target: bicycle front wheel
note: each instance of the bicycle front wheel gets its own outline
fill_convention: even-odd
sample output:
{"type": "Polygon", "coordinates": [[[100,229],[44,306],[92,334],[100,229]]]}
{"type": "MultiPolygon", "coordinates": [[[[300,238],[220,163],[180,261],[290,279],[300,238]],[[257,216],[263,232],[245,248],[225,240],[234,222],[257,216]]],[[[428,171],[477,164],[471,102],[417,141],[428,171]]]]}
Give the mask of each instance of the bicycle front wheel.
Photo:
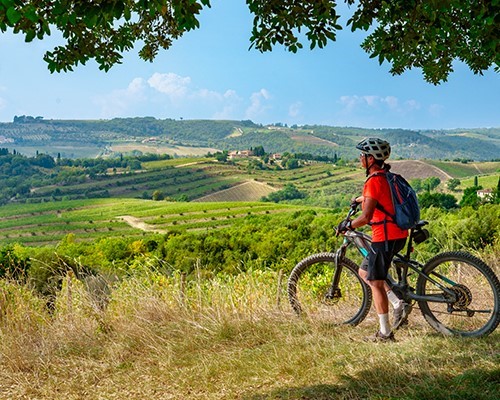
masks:
{"type": "Polygon", "coordinates": [[[456,335],[470,337],[477,337],[487,335],[494,331],[500,322],[500,283],[494,272],[480,259],[466,252],[448,252],[435,255],[423,268],[423,272],[437,283],[431,281],[420,275],[417,281],[417,294],[437,297],[447,302],[419,301],[419,306],[426,321],[437,331],[447,335],[456,335]]]}
{"type": "Polygon", "coordinates": [[[298,315],[303,315],[320,323],[335,324],[346,324],[357,325],[365,318],[370,309],[372,298],[371,291],[358,274],[358,266],[352,261],[346,258],[339,259],[340,278],[337,292],[332,293],[332,282],[335,271],[335,253],[320,253],[308,257],[298,263],[291,272],[288,283],[288,295],[291,306],[298,315]]]}

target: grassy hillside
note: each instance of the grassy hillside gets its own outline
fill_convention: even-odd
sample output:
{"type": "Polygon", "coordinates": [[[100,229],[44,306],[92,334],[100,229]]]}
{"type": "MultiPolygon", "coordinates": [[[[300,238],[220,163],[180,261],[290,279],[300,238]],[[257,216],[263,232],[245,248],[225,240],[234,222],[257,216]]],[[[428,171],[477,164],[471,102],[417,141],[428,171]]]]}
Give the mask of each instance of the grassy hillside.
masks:
{"type": "Polygon", "coordinates": [[[0,246],[10,243],[22,243],[28,245],[38,245],[55,244],[68,234],[74,234],[76,240],[92,241],[100,238],[121,237],[141,237],[147,232],[167,233],[167,232],[216,229],[232,224],[250,215],[256,215],[282,213],[292,213],[304,207],[271,203],[243,202],[194,203],[156,201],[135,199],[95,199],[54,202],[38,204],[8,205],[0,207],[0,246]]]}
{"type": "MultiPolygon", "coordinates": [[[[311,200],[316,199],[316,205],[328,205],[327,198],[333,199],[336,205],[360,192],[365,179],[365,172],[355,164],[351,166],[338,166],[331,163],[300,161],[300,168],[284,169],[274,166],[266,166],[258,159],[242,159],[225,163],[218,162],[209,158],[178,159],[144,162],[140,171],[108,171],[107,175],[88,176],[78,183],[66,182],[62,184],[36,187],[25,197],[34,202],[67,199],[102,198],[140,198],[151,199],[154,192],[161,192],[162,196],[168,199],[187,201],[204,199],[208,201],[255,201],[268,194],[274,189],[278,190],[291,183],[309,195],[311,200]],[[258,182],[259,184],[245,184],[248,182],[258,182]]],[[[401,174],[409,180],[419,178],[438,177],[443,183],[452,177],[462,179],[479,175],[496,177],[500,173],[500,162],[492,162],[467,164],[452,162],[396,160],[390,162],[394,172],[401,174]]]]}
{"type": "Polygon", "coordinates": [[[492,400],[498,398],[499,371],[498,345],[500,334],[497,330],[488,338],[471,340],[444,337],[433,332],[415,309],[410,317],[410,325],[396,332],[397,342],[386,344],[367,343],[362,339],[376,330],[377,319],[373,314],[357,328],[326,326],[291,315],[282,283],[276,271],[241,273],[235,277],[219,277],[210,281],[198,280],[185,287],[180,276],[170,278],[151,272],[146,276],[135,276],[114,285],[111,301],[106,309],[98,309],[82,283],[68,275],[50,314],[29,290],[8,282],[0,282],[4,297],[0,347],[0,398],[5,399],[158,399],[256,400],[399,399],[417,400],[452,399],[492,400]]]}
{"type": "Polygon", "coordinates": [[[267,184],[252,180],[240,184],[231,188],[222,190],[213,194],[208,195],[194,200],[196,202],[209,202],[232,201],[258,201],[264,197],[277,190],[267,184]]]}
{"type": "Polygon", "coordinates": [[[484,160],[497,159],[500,152],[500,128],[456,130],[418,131],[399,129],[371,129],[314,125],[306,126],[262,126],[249,121],[175,120],[158,120],[154,118],[132,118],[94,121],[44,120],[40,118],[17,117],[14,123],[0,123],[0,144],[25,154],[46,153],[56,157],[58,153],[67,158],[90,157],[99,155],[106,156],[115,153],[138,152],[158,154],[163,153],[183,155],[203,154],[212,149],[227,150],[247,149],[261,145],[269,152],[311,153],[318,155],[356,157],[355,144],[365,137],[384,137],[393,144],[393,156],[408,159],[461,159],[484,160]]]}

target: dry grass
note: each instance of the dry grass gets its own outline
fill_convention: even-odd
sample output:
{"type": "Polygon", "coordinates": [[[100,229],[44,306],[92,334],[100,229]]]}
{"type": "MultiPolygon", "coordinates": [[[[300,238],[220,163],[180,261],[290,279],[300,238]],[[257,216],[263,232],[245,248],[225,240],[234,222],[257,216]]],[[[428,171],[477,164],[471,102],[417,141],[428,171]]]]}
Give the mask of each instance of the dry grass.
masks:
{"type": "Polygon", "coordinates": [[[252,272],[237,276],[187,282],[180,276],[169,278],[153,273],[139,275],[114,285],[111,300],[105,309],[100,308],[83,284],[68,277],[57,299],[54,312],[48,313],[38,298],[22,286],[6,282],[0,284],[0,399],[241,399],[252,400],[275,399],[384,399],[395,398],[418,399],[494,399],[500,383],[498,332],[484,339],[468,340],[442,337],[429,330],[415,312],[410,326],[398,333],[398,342],[386,345],[364,343],[363,338],[376,327],[372,316],[359,327],[326,327],[298,319],[291,314],[284,298],[278,297],[277,273],[269,272],[252,272]]]}

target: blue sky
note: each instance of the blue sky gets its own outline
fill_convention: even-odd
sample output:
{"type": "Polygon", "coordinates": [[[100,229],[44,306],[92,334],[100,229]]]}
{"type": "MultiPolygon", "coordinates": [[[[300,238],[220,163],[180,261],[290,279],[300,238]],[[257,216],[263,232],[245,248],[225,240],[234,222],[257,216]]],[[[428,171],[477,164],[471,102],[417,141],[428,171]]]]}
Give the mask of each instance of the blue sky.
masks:
{"type": "Polygon", "coordinates": [[[153,63],[142,61],[137,54],[139,47],[126,55],[123,64],[115,66],[107,73],[99,71],[94,61],[76,68],[74,72],[50,74],[42,58],[45,51],[58,44],[57,36],[27,44],[20,35],[0,34],[0,122],[10,122],[15,115],[42,116],[46,119],[108,119],[118,117],[133,117],[152,116],[160,118],[252,120],[257,123],[318,124],[372,128],[441,129],[483,127],[500,127],[500,75],[491,70],[483,76],[475,75],[463,63],[456,63],[447,83],[437,86],[424,82],[421,70],[412,70],[401,76],[391,76],[388,64],[380,65],[360,48],[365,33],[352,34],[348,28],[341,31],[336,42],[332,42],[324,49],[309,50],[307,45],[295,55],[278,46],[270,54],[248,49],[253,19],[243,0],[213,0],[212,8],[202,11],[200,29],[187,33],[167,51],[162,51],[153,63]]]}

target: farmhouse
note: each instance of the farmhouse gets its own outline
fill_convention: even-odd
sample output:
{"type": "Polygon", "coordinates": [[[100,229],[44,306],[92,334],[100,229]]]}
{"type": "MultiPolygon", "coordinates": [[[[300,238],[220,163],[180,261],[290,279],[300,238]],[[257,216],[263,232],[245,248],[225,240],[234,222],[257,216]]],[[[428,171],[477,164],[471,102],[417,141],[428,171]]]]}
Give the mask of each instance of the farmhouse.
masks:
{"type": "Polygon", "coordinates": [[[254,154],[252,150],[238,150],[234,151],[230,151],[228,154],[228,158],[230,159],[239,158],[247,158],[253,156],[254,154]]]}
{"type": "Polygon", "coordinates": [[[491,189],[483,189],[477,191],[477,196],[482,199],[484,200],[488,200],[492,198],[493,194],[493,190],[491,189]]]}
{"type": "Polygon", "coordinates": [[[157,137],[150,137],[148,138],[147,138],[143,140],[142,139],[142,143],[157,143],[159,142],[159,138],[157,137]]]}

